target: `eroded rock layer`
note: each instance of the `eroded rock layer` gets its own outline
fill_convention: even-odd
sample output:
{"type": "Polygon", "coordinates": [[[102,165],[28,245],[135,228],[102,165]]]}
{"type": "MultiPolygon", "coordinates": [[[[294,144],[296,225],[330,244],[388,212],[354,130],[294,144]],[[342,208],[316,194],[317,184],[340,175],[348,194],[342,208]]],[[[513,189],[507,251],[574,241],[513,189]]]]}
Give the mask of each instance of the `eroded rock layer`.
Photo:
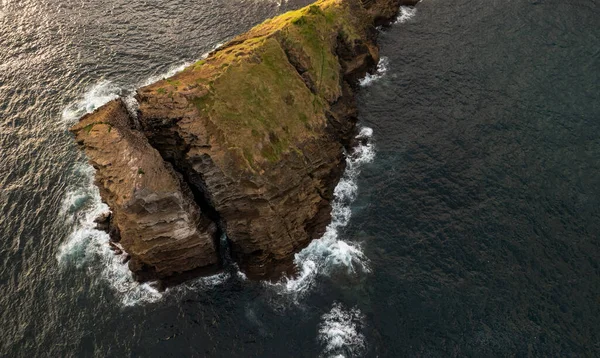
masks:
{"type": "Polygon", "coordinates": [[[163,275],[216,262],[211,227],[213,221],[228,237],[233,258],[251,278],[273,278],[290,269],[294,254],[322,235],[330,219],[333,190],[344,169],[344,149],[349,147],[355,129],[356,113],[353,90],[358,80],[377,65],[379,58],[374,25],[390,20],[397,13],[399,5],[415,1],[383,0],[321,0],[308,7],[270,19],[232,40],[218,50],[172,77],[138,90],[140,133],[121,123],[112,135],[97,124],[87,134],[83,129],[91,123],[99,123],[107,116],[127,118],[121,103],[115,102],[87,117],[74,130],[97,170],[97,182],[122,228],[124,246],[137,249],[136,260],[131,266],[134,271],[145,264],[163,275]],[[142,148],[138,160],[158,168],[165,183],[143,181],[142,187],[152,193],[180,193],[177,206],[154,200],[153,205],[152,220],[139,221],[138,211],[146,207],[121,200],[113,184],[125,182],[125,188],[134,188],[147,177],[135,173],[128,152],[142,148]],[[168,226],[160,221],[160,215],[180,218],[177,225],[168,226]],[[116,135],[132,138],[130,142],[117,141],[116,135]],[[194,203],[185,183],[189,185],[195,199],[194,203]],[[133,233],[125,239],[125,229],[133,233]],[[185,232],[183,240],[175,232],[185,232]]]}

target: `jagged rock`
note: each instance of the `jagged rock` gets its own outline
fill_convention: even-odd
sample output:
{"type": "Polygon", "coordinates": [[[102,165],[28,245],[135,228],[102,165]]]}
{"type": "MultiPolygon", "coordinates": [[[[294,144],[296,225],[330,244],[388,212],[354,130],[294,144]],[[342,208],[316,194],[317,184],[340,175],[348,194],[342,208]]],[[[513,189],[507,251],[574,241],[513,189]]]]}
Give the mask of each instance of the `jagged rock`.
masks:
{"type": "Polygon", "coordinates": [[[109,233],[110,227],[111,218],[111,214],[109,213],[103,213],[94,220],[94,222],[96,225],[96,229],[102,231],[106,231],[104,232],[109,233]]]}
{"type": "Polygon", "coordinates": [[[354,136],[357,116],[354,94],[358,80],[375,67],[379,59],[374,25],[393,19],[400,5],[416,3],[404,0],[321,0],[312,5],[271,19],[232,40],[200,61],[174,76],[140,89],[137,93],[140,132],[133,130],[122,104],[114,102],[82,120],[73,130],[97,170],[96,178],[104,199],[113,210],[124,248],[131,254],[130,268],[138,272],[153,266],[163,276],[215,261],[215,249],[210,226],[213,221],[228,237],[232,257],[249,276],[255,278],[273,278],[290,269],[294,254],[322,235],[330,219],[333,191],[345,167],[344,149],[349,147],[354,136]],[[116,133],[111,135],[103,117],[118,117],[121,122],[116,133]],[[150,181],[135,171],[142,167],[145,174],[150,166],[159,173],[150,181]],[[163,201],[154,196],[158,192],[169,197],[163,201]],[[131,161],[131,151],[138,149],[135,160],[131,161]],[[195,200],[195,205],[184,182],[188,184],[195,200]],[[127,191],[129,197],[121,199],[122,191],[127,191]],[[172,163],[178,177],[167,163],[172,163]],[[173,225],[172,220],[179,220],[181,224],[173,225]],[[195,232],[190,223],[197,223],[195,232]]]}
{"type": "MultiPolygon", "coordinates": [[[[218,257],[215,247],[215,224],[204,216],[194,202],[191,192],[168,163],[164,162],[159,153],[149,145],[147,139],[140,133],[131,129],[129,114],[121,100],[114,100],[91,114],[85,116],[72,129],[77,141],[85,151],[91,163],[96,169],[96,185],[100,188],[101,198],[111,207],[113,231],[120,232],[120,243],[130,256],[129,266],[140,280],[155,278],[167,278],[176,274],[200,268],[212,267],[218,264],[218,257]]],[[[110,241],[111,249],[122,251],[117,245],[110,241]]]]}
{"type": "Polygon", "coordinates": [[[422,0],[360,0],[373,18],[374,25],[378,26],[387,24],[396,17],[400,6],[414,6],[422,0]]]}

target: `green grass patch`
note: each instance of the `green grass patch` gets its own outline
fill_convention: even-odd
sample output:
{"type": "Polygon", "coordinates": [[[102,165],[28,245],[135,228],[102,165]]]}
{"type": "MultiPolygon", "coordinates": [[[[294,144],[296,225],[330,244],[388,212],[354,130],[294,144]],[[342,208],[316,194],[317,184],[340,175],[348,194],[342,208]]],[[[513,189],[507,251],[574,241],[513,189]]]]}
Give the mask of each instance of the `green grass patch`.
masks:
{"type": "Polygon", "coordinates": [[[84,127],[83,130],[87,133],[85,134],[89,134],[93,128],[95,124],[96,123],[91,123],[93,124],[90,124],[84,127]]]}

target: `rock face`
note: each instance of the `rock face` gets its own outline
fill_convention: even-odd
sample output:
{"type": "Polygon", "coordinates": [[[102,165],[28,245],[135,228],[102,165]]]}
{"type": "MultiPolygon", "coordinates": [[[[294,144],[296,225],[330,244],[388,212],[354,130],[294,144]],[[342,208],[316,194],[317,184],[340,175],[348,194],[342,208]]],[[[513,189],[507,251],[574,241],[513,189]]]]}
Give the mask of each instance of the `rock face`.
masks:
{"type": "Polygon", "coordinates": [[[118,229],[120,236],[112,235],[131,256],[129,267],[140,280],[151,278],[165,278],[199,268],[208,269],[218,265],[219,259],[215,246],[216,225],[199,210],[188,187],[172,168],[148,142],[142,134],[131,129],[132,124],[128,112],[121,100],[114,100],[91,114],[84,116],[78,124],[72,128],[78,142],[84,149],[91,163],[96,170],[96,183],[100,190],[102,198],[112,209],[111,226],[118,229]]]}
{"type": "Polygon", "coordinates": [[[321,0],[308,7],[276,17],[235,38],[209,56],[174,76],[140,89],[137,94],[139,130],[135,130],[121,102],[116,101],[85,117],[73,129],[97,171],[96,177],[103,198],[113,210],[125,250],[133,256],[129,266],[136,272],[162,277],[216,264],[215,231],[224,232],[229,240],[232,257],[249,276],[255,278],[273,278],[290,269],[294,254],[322,235],[330,219],[333,190],[344,169],[344,150],[349,148],[355,131],[356,111],[353,91],[359,78],[375,67],[379,59],[374,24],[391,20],[403,1],[349,0],[321,0]]]}

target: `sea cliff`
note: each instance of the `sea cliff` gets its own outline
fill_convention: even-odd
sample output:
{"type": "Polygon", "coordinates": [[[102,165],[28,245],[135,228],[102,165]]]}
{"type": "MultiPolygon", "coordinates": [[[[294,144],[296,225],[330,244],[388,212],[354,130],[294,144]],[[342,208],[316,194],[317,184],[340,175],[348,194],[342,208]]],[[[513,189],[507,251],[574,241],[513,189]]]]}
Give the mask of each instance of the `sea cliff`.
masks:
{"type": "Polygon", "coordinates": [[[344,169],[344,153],[351,148],[357,115],[354,94],[358,79],[374,68],[379,60],[375,26],[389,22],[402,4],[414,5],[415,1],[355,0],[320,0],[309,6],[268,20],[236,38],[176,75],[139,89],[136,96],[140,108],[132,116],[120,100],[113,101],[83,118],[72,130],[96,171],[96,183],[103,199],[111,208],[111,235],[131,257],[129,266],[139,280],[168,279],[191,272],[211,272],[220,267],[221,236],[226,236],[232,258],[250,278],[274,278],[293,269],[291,263],[294,254],[322,235],[330,217],[333,190],[344,169]]]}

